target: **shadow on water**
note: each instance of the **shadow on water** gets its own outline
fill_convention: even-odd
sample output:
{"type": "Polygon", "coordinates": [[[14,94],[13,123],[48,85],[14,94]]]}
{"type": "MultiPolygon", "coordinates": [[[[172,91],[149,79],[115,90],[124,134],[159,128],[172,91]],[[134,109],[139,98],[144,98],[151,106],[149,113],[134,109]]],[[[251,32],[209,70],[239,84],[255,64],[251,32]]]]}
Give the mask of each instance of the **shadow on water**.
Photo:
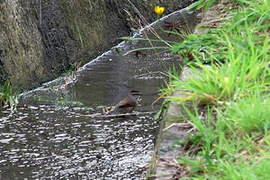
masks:
{"type": "MultiPolygon", "coordinates": [[[[153,115],[144,115],[113,117],[94,117],[88,116],[99,111],[99,106],[112,106],[124,98],[130,89],[139,90],[142,94],[141,100],[135,111],[140,113],[156,111],[160,108],[161,102],[152,104],[158,97],[158,91],[167,79],[166,73],[174,67],[180,70],[180,58],[164,51],[150,51],[139,53],[132,53],[126,56],[120,55],[131,49],[141,47],[150,46],[139,42],[126,42],[121,44],[87,64],[71,75],[67,75],[23,95],[15,113],[11,113],[7,110],[1,112],[0,125],[0,179],[45,178],[78,178],[91,179],[140,178],[144,177],[151,159],[156,136],[158,131],[159,123],[153,119],[153,115]]],[[[194,19],[189,22],[195,22],[194,15],[189,15],[194,19]]],[[[174,16],[179,17],[179,13],[174,16]]]]}

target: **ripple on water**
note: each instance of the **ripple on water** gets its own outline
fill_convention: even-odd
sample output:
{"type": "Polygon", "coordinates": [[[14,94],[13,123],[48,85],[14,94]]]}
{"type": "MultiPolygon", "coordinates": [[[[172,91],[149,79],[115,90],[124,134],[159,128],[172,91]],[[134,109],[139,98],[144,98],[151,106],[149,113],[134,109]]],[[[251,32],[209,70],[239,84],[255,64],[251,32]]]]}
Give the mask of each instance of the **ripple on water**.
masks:
{"type": "Polygon", "coordinates": [[[18,108],[18,114],[13,114],[7,122],[3,116],[0,122],[0,150],[1,154],[0,161],[0,177],[4,179],[21,178],[39,178],[44,177],[48,178],[79,177],[89,179],[108,178],[127,177],[140,177],[144,169],[151,157],[151,150],[153,147],[154,138],[158,125],[151,117],[144,117],[138,118],[132,117],[126,118],[92,119],[86,116],[86,112],[81,109],[75,109],[76,113],[74,113],[74,108],[66,109],[54,109],[51,107],[41,107],[27,109],[23,108],[18,108]],[[71,116],[64,116],[67,114],[71,114],[71,116]],[[25,118],[20,118],[22,114],[25,118]],[[35,119],[38,115],[39,120],[35,119]]]}

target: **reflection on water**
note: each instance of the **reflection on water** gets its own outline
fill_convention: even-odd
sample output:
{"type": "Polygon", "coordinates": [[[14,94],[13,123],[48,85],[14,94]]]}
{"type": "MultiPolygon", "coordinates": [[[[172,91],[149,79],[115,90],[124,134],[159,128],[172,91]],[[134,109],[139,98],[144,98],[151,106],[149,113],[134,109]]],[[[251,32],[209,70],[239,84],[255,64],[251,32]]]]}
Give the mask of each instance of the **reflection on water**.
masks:
{"type": "Polygon", "coordinates": [[[151,159],[156,135],[158,131],[159,123],[153,119],[153,115],[143,115],[105,118],[91,117],[90,115],[96,113],[99,106],[110,106],[115,104],[125,97],[129,89],[139,90],[142,94],[142,98],[136,109],[137,113],[155,111],[159,109],[161,102],[152,104],[158,97],[158,91],[167,79],[166,73],[174,68],[179,70],[180,58],[163,51],[153,51],[144,52],[137,57],[134,52],[127,56],[120,55],[133,48],[148,46],[137,42],[135,43],[123,43],[112,50],[92,61],[71,76],[62,77],[54,81],[24,95],[15,113],[11,113],[7,110],[0,113],[0,179],[44,178],[48,179],[73,178],[92,179],[143,178],[151,159]],[[64,104],[59,106],[60,101],[64,104]]]}

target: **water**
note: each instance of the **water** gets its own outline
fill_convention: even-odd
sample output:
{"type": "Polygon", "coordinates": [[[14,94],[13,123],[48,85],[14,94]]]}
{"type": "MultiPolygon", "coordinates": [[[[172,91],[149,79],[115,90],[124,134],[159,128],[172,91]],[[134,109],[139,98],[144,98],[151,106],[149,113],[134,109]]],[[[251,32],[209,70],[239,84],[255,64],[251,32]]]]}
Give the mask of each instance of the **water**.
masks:
{"type": "Polygon", "coordinates": [[[148,117],[138,117],[102,119],[98,118],[92,119],[87,117],[88,113],[77,108],[65,107],[60,108],[53,106],[40,105],[38,109],[20,108],[16,114],[7,118],[4,123],[2,121],[0,144],[1,142],[1,179],[21,179],[24,177],[38,178],[45,177],[49,178],[72,177],[87,177],[92,179],[101,177],[112,178],[129,176],[134,177],[142,172],[147,165],[146,161],[151,159],[148,152],[152,147],[155,132],[158,124],[148,117]]]}
{"type": "MultiPolygon", "coordinates": [[[[16,112],[12,113],[8,110],[3,110],[0,115],[0,179],[57,179],[106,179],[129,178],[140,179],[144,178],[151,160],[159,124],[153,117],[156,111],[158,111],[162,102],[153,103],[159,97],[158,92],[168,79],[167,72],[174,68],[180,70],[181,62],[179,56],[174,56],[166,51],[153,51],[134,53],[125,56],[121,55],[133,48],[145,47],[147,42],[123,43],[82,67],[78,71],[60,78],[45,85],[22,96],[16,112]],[[111,106],[115,104],[125,97],[127,92],[132,89],[140,91],[142,96],[138,106],[132,116],[93,116],[93,114],[100,113],[104,107],[111,106]]],[[[176,38],[170,36],[171,40],[176,38]]]]}

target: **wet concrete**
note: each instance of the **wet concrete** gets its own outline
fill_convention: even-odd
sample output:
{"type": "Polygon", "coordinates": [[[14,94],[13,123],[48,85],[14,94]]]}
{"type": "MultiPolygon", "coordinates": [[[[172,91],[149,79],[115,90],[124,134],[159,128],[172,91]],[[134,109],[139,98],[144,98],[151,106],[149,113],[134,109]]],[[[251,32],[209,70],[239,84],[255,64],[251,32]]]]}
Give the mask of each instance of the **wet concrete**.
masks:
{"type": "MultiPolygon", "coordinates": [[[[160,109],[161,102],[152,104],[158,97],[158,92],[167,80],[167,72],[174,68],[181,70],[179,56],[173,56],[165,50],[132,53],[126,56],[121,56],[131,49],[149,46],[147,40],[145,43],[137,42],[122,43],[108,52],[87,64],[75,72],[48,83],[37,89],[23,94],[16,111],[12,113],[8,110],[1,111],[0,117],[0,179],[21,179],[26,178],[65,179],[69,178],[92,179],[104,179],[131,178],[143,179],[151,162],[156,138],[159,131],[159,122],[153,119],[153,114],[143,114],[143,112],[154,112],[160,109]],[[101,111],[102,107],[112,106],[124,97],[130,89],[138,90],[143,94],[133,116],[107,117],[90,116],[101,111]]],[[[177,40],[170,34],[169,39],[177,40]]],[[[175,17],[179,17],[179,14],[174,13],[175,17]]],[[[162,37],[168,37],[167,33],[162,37]]]]}

